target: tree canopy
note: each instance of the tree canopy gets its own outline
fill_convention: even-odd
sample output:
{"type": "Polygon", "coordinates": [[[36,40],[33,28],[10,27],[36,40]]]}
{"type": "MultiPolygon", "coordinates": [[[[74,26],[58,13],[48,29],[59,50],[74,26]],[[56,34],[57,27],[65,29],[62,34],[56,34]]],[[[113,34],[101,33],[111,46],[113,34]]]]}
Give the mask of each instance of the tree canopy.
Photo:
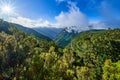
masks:
{"type": "Polygon", "coordinates": [[[119,80],[120,78],[120,30],[118,29],[110,30],[95,32],[85,32],[75,37],[69,45],[65,48],[64,49],[59,47],[54,41],[40,40],[39,40],[32,35],[29,35],[24,32],[19,31],[17,28],[12,27],[9,29],[12,34],[8,34],[4,32],[0,32],[0,80],[119,80]]]}

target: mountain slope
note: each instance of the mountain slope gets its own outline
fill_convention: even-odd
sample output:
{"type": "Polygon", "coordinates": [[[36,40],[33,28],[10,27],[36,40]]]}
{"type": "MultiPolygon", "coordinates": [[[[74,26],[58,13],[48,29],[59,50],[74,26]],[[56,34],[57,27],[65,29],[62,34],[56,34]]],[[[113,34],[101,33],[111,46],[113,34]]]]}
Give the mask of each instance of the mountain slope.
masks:
{"type": "Polygon", "coordinates": [[[86,31],[79,32],[79,33],[71,28],[66,28],[59,33],[54,41],[60,46],[62,47],[66,47],[71,41],[73,39],[75,38],[73,37],[80,35],[85,32],[88,33],[93,33],[105,31],[104,29],[97,29],[99,30],[95,29],[94,29],[86,31]]]}
{"type": "Polygon", "coordinates": [[[69,45],[67,44],[71,42],[69,41],[71,41],[73,37],[75,37],[78,33],[77,34],[74,30],[68,31],[67,28],[63,30],[57,35],[57,36],[55,40],[56,43],[61,47],[66,47],[64,46],[69,45]]]}
{"type": "Polygon", "coordinates": [[[21,25],[16,24],[12,23],[9,23],[5,21],[1,20],[0,21],[0,31],[3,31],[7,33],[10,33],[9,28],[10,25],[16,27],[22,31],[26,32],[28,34],[33,34],[36,38],[41,39],[51,40],[51,39],[45,36],[30,28],[27,28],[21,25]]]}
{"type": "MultiPolygon", "coordinates": [[[[88,30],[88,31],[84,31],[78,34],[77,36],[72,39],[71,42],[67,45],[67,47],[74,49],[76,48],[76,49],[79,48],[80,46],[83,45],[81,48],[82,49],[82,47],[85,47],[84,45],[85,45],[85,41],[88,41],[91,40],[91,41],[94,41],[95,40],[95,37],[97,39],[100,36],[101,38],[102,36],[106,35],[107,30],[104,30],[104,29],[99,29],[99,30],[94,29],[94,30],[88,30]],[[92,39],[94,37],[94,39],[93,40],[92,39]]],[[[89,44],[87,43],[87,44],[89,44]]],[[[104,37],[103,37],[104,38],[104,37]]],[[[91,43],[92,44],[92,43],[91,43]]],[[[89,45],[88,45],[89,46],[89,45]]],[[[84,50],[84,49],[83,50],[84,50]]]]}
{"type": "Polygon", "coordinates": [[[62,28],[58,28],[48,27],[42,27],[38,28],[33,28],[34,30],[52,39],[55,39],[56,37],[59,33],[59,32],[63,30],[62,28]]]}

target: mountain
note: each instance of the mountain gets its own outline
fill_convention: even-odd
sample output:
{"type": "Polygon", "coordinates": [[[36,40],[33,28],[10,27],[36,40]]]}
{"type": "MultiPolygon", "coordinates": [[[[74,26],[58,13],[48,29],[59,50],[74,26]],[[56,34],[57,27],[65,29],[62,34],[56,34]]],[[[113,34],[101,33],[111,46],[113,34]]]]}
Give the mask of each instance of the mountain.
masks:
{"type": "Polygon", "coordinates": [[[73,37],[75,37],[78,33],[73,30],[69,30],[69,28],[66,28],[59,33],[54,41],[61,47],[64,47],[69,44],[73,37]]]}
{"type": "Polygon", "coordinates": [[[34,30],[30,28],[24,27],[24,26],[13,23],[9,23],[5,21],[1,20],[0,21],[0,32],[3,31],[7,33],[10,33],[9,28],[10,25],[14,26],[15,27],[16,27],[22,31],[26,32],[28,34],[33,34],[36,38],[41,39],[52,40],[46,36],[45,36],[42,34],[41,34],[34,30]]]}
{"type": "MultiPolygon", "coordinates": [[[[97,38],[98,36],[102,36],[102,34],[105,34],[106,36],[105,32],[108,30],[102,29],[97,30],[99,29],[93,29],[91,30],[81,32],[78,34],[73,38],[72,38],[71,42],[67,45],[67,48],[72,48],[73,49],[78,47],[82,45],[79,44],[83,44],[83,46],[83,47],[87,47],[85,46],[84,45],[85,44],[86,44],[85,41],[86,39],[86,41],[91,39],[93,36],[97,38]],[[84,43],[82,43],[83,41],[84,43]]],[[[104,36],[105,35],[103,35],[103,36],[104,36]]],[[[88,44],[88,46],[89,46],[89,45],[88,44]]],[[[81,47],[81,49],[82,49],[82,48],[81,47]]]]}
{"type": "Polygon", "coordinates": [[[59,28],[49,27],[40,27],[38,28],[33,28],[34,30],[52,39],[53,41],[59,33],[63,30],[63,28],[59,28]]]}
{"type": "Polygon", "coordinates": [[[73,41],[74,37],[75,37],[80,35],[84,33],[89,33],[87,34],[92,33],[103,32],[106,30],[102,29],[93,29],[85,31],[78,32],[74,30],[71,28],[66,28],[59,33],[54,41],[61,47],[65,47],[69,44],[70,46],[69,42],[70,44],[72,39],[73,41]]]}

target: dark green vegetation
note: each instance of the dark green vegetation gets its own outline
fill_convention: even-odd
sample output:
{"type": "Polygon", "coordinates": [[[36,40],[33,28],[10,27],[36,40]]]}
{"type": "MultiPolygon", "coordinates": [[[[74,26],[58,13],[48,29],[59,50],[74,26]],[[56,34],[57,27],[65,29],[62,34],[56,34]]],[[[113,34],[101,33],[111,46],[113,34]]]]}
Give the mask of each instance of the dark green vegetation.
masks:
{"type": "Polygon", "coordinates": [[[10,34],[3,32],[0,33],[0,80],[120,80],[120,31],[119,29],[93,32],[92,31],[84,32],[80,34],[78,34],[66,48],[62,49],[57,46],[53,41],[41,40],[36,39],[33,35],[28,35],[25,33],[20,31],[14,27],[11,26],[9,29],[10,34]]]}

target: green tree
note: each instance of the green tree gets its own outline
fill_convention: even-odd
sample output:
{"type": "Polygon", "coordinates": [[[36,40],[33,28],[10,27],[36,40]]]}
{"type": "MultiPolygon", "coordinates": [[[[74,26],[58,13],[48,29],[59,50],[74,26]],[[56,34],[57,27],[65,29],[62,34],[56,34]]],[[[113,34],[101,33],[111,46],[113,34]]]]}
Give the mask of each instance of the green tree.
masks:
{"type": "Polygon", "coordinates": [[[114,63],[109,59],[105,61],[103,68],[103,79],[106,80],[120,80],[120,61],[114,63]]]}

